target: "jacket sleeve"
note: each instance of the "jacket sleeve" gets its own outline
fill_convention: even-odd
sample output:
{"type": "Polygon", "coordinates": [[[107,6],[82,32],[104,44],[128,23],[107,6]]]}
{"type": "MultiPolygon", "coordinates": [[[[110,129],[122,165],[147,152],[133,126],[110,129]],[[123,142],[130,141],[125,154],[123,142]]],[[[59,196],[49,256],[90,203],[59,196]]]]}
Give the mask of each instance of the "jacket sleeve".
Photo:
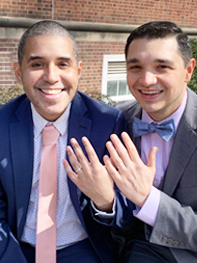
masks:
{"type": "Polygon", "coordinates": [[[162,192],[161,193],[161,197],[160,204],[156,220],[155,225],[152,230],[150,237],[150,242],[161,245],[173,248],[185,249],[197,252],[197,213],[189,206],[183,206],[175,199],[162,192]]]}
{"type": "Polygon", "coordinates": [[[6,215],[7,217],[6,208],[6,197],[1,185],[0,183],[0,262],[3,263],[12,263],[16,261],[16,258],[18,263],[27,263],[27,262],[23,254],[19,244],[18,242],[11,231],[11,230],[7,222],[7,220],[6,215]]]}

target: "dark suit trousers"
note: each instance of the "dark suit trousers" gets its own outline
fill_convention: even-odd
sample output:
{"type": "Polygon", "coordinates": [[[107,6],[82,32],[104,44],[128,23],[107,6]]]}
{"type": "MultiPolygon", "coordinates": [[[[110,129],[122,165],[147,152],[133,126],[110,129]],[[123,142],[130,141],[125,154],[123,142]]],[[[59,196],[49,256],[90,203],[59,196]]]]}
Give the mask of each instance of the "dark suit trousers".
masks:
{"type": "MultiPolygon", "coordinates": [[[[90,262],[93,263],[100,263],[102,262],[94,250],[89,240],[85,238],[85,240],[79,242],[75,244],[65,248],[57,251],[57,263],[86,263],[90,262]]],[[[26,258],[28,263],[35,263],[35,248],[25,243],[21,243],[21,248],[26,258]]]]}
{"type": "Polygon", "coordinates": [[[127,242],[123,250],[121,263],[177,263],[177,262],[168,247],[166,247],[154,244],[146,240],[144,230],[144,224],[141,220],[135,219],[133,226],[130,230],[128,230],[127,242]]]}
{"type": "Polygon", "coordinates": [[[177,263],[177,262],[174,258],[169,250],[169,249],[161,247],[148,244],[146,243],[148,242],[138,241],[137,240],[132,242],[132,247],[123,257],[121,261],[123,263],[177,263]]]}

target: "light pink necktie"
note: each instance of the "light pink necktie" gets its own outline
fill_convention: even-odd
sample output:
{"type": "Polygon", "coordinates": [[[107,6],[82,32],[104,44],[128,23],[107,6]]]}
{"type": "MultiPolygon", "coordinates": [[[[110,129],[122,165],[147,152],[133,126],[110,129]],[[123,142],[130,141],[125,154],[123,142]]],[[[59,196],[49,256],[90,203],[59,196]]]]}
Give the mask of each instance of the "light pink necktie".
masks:
{"type": "Polygon", "coordinates": [[[56,263],[56,220],[57,198],[57,150],[56,143],[59,136],[59,133],[52,124],[44,128],[42,134],[43,146],[41,160],[40,170],[39,193],[38,203],[37,224],[36,250],[36,263],[56,263]]]}

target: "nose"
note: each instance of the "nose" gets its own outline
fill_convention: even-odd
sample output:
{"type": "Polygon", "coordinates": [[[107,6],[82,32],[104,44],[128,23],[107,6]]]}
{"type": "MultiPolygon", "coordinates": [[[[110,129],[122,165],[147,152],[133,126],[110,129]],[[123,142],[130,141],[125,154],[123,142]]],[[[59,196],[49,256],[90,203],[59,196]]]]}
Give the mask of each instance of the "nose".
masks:
{"type": "Polygon", "coordinates": [[[157,76],[153,73],[149,71],[144,71],[146,72],[142,72],[141,76],[139,77],[139,81],[140,85],[145,86],[143,87],[147,87],[153,85],[157,83],[157,76]]]}
{"type": "Polygon", "coordinates": [[[59,70],[57,66],[53,64],[49,64],[47,68],[45,68],[43,79],[45,79],[43,80],[51,84],[57,83],[60,79],[59,70]]]}

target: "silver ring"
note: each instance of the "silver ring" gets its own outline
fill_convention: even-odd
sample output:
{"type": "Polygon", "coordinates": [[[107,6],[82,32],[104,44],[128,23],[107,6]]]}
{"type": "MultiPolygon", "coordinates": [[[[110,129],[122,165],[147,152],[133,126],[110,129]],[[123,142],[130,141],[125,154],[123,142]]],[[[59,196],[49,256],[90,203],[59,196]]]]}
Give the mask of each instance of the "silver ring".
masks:
{"type": "Polygon", "coordinates": [[[123,168],[124,163],[122,162],[117,168],[118,171],[122,166],[123,168]]]}
{"type": "Polygon", "coordinates": [[[74,172],[78,173],[82,168],[81,166],[74,172]]]}

